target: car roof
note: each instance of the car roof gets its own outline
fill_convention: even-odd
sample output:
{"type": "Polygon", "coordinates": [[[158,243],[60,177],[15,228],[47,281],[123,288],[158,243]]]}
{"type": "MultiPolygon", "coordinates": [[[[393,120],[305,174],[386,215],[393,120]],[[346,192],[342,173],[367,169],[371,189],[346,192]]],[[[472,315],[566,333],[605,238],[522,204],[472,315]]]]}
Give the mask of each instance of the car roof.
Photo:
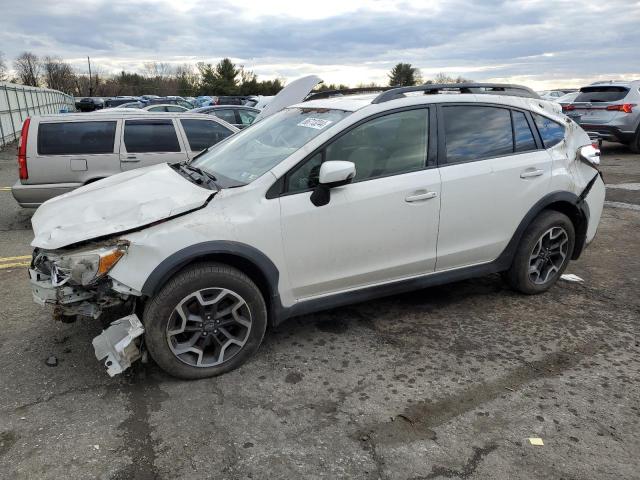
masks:
{"type": "Polygon", "coordinates": [[[343,110],[353,112],[371,104],[378,94],[357,94],[355,95],[336,96],[303,102],[291,106],[293,107],[302,108],[323,108],[343,110]]]}
{"type": "Polygon", "coordinates": [[[174,104],[151,104],[144,108],[148,108],[165,107],[172,107],[187,108],[180,105],[174,104]]]}
{"type": "Polygon", "coordinates": [[[380,96],[375,94],[353,95],[325,98],[303,102],[291,106],[288,108],[315,109],[333,109],[354,112],[366,108],[376,112],[386,111],[401,107],[441,103],[477,103],[501,105],[508,107],[525,109],[548,117],[560,122],[567,118],[562,114],[560,105],[552,101],[539,98],[532,98],[506,95],[474,93],[446,93],[425,95],[418,92],[381,102],[375,102],[380,96]]]}
{"type": "Polygon", "coordinates": [[[78,121],[85,120],[103,120],[113,118],[137,117],[158,119],[159,118],[194,118],[208,120],[214,120],[232,128],[235,132],[239,129],[221,119],[210,115],[198,113],[191,113],[190,111],[182,112],[151,112],[140,109],[115,109],[107,109],[86,113],[64,113],[40,115],[35,115],[30,118],[41,121],[62,120],[78,121]]]}
{"type": "Polygon", "coordinates": [[[240,109],[253,111],[260,112],[260,110],[249,106],[243,105],[212,105],[210,106],[205,106],[194,109],[195,112],[204,111],[211,111],[221,109],[240,109]]]}
{"type": "Polygon", "coordinates": [[[594,87],[605,87],[609,86],[616,87],[632,88],[634,86],[640,86],[640,80],[626,81],[621,81],[613,80],[611,81],[600,81],[581,87],[580,91],[585,88],[594,87]]]}

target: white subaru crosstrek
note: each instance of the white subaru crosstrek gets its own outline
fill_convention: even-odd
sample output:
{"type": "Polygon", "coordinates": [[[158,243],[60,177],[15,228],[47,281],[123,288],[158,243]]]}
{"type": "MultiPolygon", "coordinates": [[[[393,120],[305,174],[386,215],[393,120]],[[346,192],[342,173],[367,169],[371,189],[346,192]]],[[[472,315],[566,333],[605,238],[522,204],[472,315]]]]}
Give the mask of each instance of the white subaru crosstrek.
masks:
{"type": "Polygon", "coordinates": [[[405,291],[500,272],[511,287],[528,295],[547,291],[596,234],[606,191],[598,170],[599,152],[578,125],[523,86],[479,85],[405,87],[372,94],[317,98],[285,108],[219,143],[188,163],[156,165],[112,176],[46,202],[33,216],[35,250],[29,275],[36,302],[54,305],[56,317],[68,320],[79,315],[96,318],[116,310],[122,315],[93,341],[96,352],[113,376],[129,366],[145,349],[164,370],[183,379],[218,375],[238,367],[257,351],[268,325],[276,325],[289,317],[405,291]]]}

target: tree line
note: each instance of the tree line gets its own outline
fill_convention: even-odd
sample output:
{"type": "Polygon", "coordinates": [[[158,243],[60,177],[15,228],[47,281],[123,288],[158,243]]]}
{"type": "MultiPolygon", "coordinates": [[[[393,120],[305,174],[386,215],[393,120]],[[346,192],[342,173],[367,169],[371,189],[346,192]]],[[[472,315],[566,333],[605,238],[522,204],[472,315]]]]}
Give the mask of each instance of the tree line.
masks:
{"type": "MultiPolygon", "coordinates": [[[[284,81],[279,79],[271,80],[259,80],[256,74],[240,65],[234,64],[228,57],[215,64],[201,62],[176,66],[162,62],[145,63],[142,73],[122,71],[117,74],[106,75],[100,67],[92,68],[92,75],[74,70],[72,66],[59,57],[51,56],[39,57],[31,52],[23,52],[13,62],[13,77],[10,78],[9,71],[4,55],[0,51],[0,81],[8,81],[25,85],[47,87],[78,97],[86,96],[107,97],[122,95],[131,95],[136,96],[145,94],[190,96],[207,95],[274,95],[284,87],[284,81]]],[[[467,81],[461,77],[453,78],[441,73],[431,80],[424,82],[419,69],[408,63],[398,63],[388,74],[389,86],[409,86],[423,83],[457,83],[467,81]]],[[[316,89],[319,91],[349,88],[343,84],[323,84],[316,89]]],[[[357,85],[361,87],[379,87],[374,83],[357,85]]]]}

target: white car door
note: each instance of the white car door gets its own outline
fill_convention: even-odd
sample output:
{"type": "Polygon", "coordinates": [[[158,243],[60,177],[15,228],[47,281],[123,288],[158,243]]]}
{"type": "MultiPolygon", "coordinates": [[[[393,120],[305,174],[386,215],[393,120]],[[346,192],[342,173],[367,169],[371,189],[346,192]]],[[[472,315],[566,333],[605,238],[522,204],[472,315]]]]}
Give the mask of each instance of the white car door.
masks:
{"type": "Polygon", "coordinates": [[[294,295],[299,299],[346,290],[433,272],[435,267],[440,197],[440,179],[438,169],[427,167],[429,109],[422,108],[380,116],[355,127],[290,171],[285,180],[285,192],[280,198],[284,252],[294,295]],[[329,204],[317,208],[309,199],[316,183],[321,162],[329,160],[344,160],[354,162],[357,174],[351,184],[331,189],[329,204]]]}
{"type": "Polygon", "coordinates": [[[438,247],[437,271],[489,262],[496,259],[502,252],[529,209],[548,192],[551,179],[552,163],[551,158],[534,133],[535,129],[530,115],[522,111],[499,107],[473,104],[442,106],[439,119],[445,123],[440,130],[445,136],[440,141],[440,172],[442,180],[442,199],[438,247]]]}
{"type": "Polygon", "coordinates": [[[186,149],[176,130],[173,119],[165,117],[163,118],[147,118],[125,119],[123,128],[122,141],[120,152],[120,164],[123,171],[161,163],[187,161],[186,149]]]}

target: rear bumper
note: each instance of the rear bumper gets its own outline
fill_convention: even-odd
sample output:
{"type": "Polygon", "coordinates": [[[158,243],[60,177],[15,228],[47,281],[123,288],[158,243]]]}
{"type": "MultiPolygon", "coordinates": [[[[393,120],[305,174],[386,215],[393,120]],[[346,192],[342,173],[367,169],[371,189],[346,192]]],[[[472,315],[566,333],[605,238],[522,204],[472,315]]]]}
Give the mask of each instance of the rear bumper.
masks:
{"type": "Polygon", "coordinates": [[[28,208],[35,208],[51,198],[58,196],[71,191],[81,186],[81,183],[42,184],[23,184],[19,181],[12,186],[12,193],[14,198],[21,207],[28,208]]]}
{"type": "Polygon", "coordinates": [[[597,133],[599,137],[605,140],[622,143],[628,143],[632,141],[635,135],[635,131],[628,131],[617,126],[580,123],[581,128],[588,133],[591,132],[597,133]]]}

